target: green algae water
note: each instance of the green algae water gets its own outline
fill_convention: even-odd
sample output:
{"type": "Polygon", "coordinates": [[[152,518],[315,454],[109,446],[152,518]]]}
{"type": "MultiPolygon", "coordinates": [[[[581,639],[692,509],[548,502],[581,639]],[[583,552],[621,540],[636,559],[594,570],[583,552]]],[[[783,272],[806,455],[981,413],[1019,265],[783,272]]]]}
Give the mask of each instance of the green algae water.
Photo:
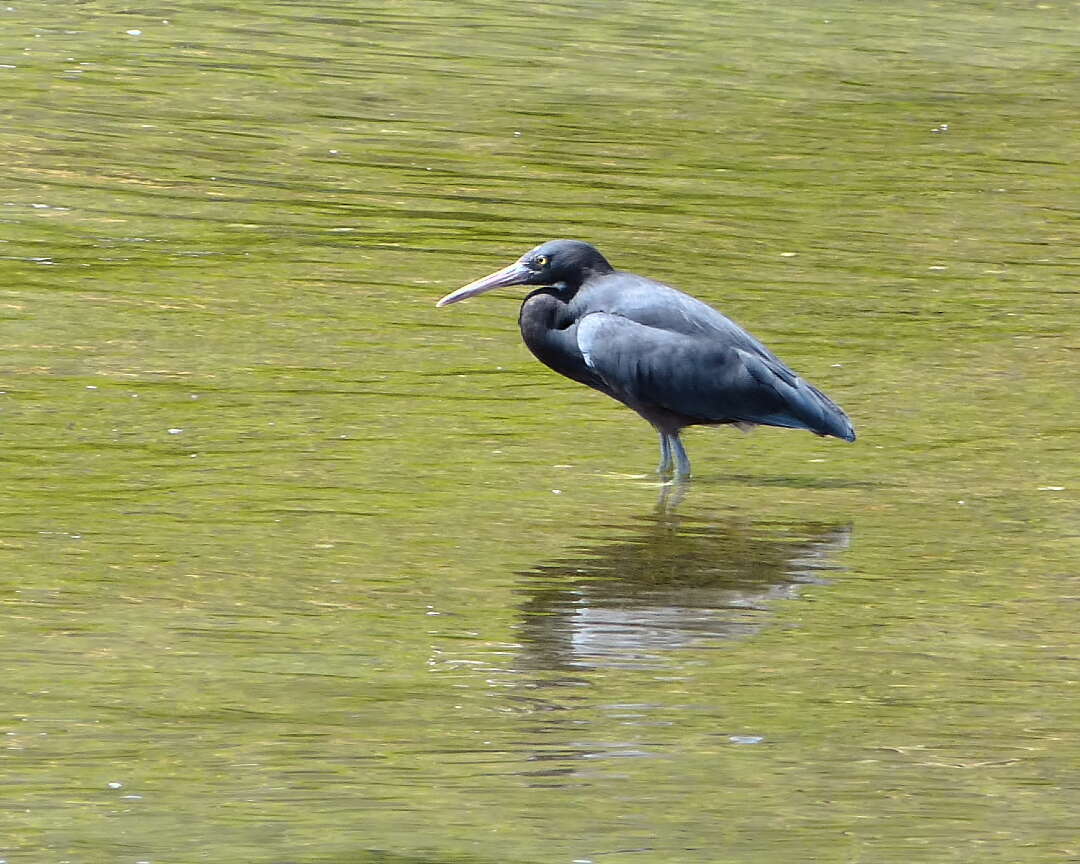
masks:
{"type": "Polygon", "coordinates": [[[1076,598],[1080,565],[1077,200],[1080,143],[1077,3],[821,3],[193,2],[156,6],[13,1],[0,7],[0,701],[1,858],[7,862],[784,862],[1066,862],[1077,856],[1076,598]],[[616,265],[676,284],[736,318],[846,408],[861,437],[853,446],[777,429],[689,431],[697,477],[686,490],[656,485],[654,432],[626,408],[541,368],[519,342],[514,290],[436,311],[436,298],[560,235],[593,241],[616,265]]]}

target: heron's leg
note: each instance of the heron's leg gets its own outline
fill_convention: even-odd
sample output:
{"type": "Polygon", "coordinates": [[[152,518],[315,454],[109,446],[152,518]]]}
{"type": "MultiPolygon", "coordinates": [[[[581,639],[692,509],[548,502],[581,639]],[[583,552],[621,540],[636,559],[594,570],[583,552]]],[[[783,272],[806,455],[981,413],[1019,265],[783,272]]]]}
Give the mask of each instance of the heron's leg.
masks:
{"type": "Polygon", "coordinates": [[[660,431],[660,444],[661,460],[657,470],[659,474],[664,475],[671,473],[673,467],[671,445],[671,438],[665,433],[660,431]]]}
{"type": "Polygon", "coordinates": [[[670,444],[674,453],[676,464],[675,476],[680,479],[686,479],[690,477],[691,473],[691,466],[689,458],[678,434],[677,432],[670,436],[670,444]]]}

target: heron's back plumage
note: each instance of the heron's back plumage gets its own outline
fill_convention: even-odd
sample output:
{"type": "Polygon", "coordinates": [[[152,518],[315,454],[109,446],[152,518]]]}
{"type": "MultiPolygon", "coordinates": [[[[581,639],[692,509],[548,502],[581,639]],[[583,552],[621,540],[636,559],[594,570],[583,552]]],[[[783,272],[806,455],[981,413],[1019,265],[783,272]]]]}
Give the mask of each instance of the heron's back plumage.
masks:
{"type": "Polygon", "coordinates": [[[585,285],[568,305],[569,317],[576,319],[576,343],[587,366],[596,373],[615,397],[649,417],[649,408],[660,408],[675,426],[718,423],[759,424],[803,429],[854,441],[855,432],[844,411],[818,389],[798,376],[751,334],[712,307],[664,284],[618,271],[585,285]]]}

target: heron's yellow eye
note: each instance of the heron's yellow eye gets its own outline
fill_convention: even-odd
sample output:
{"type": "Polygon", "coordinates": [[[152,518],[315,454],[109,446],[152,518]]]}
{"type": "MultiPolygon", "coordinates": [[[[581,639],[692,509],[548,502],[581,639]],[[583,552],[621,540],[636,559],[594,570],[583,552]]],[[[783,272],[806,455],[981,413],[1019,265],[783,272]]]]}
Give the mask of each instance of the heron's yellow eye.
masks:
{"type": "Polygon", "coordinates": [[[546,256],[540,256],[535,259],[535,263],[540,267],[546,267],[549,262],[549,258],[546,256]]]}

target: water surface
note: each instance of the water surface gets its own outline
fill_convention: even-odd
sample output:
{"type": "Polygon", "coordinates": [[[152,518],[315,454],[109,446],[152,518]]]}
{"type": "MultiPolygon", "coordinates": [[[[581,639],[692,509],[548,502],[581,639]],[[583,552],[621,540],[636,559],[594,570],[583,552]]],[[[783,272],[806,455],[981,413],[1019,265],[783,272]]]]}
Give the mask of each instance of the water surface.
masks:
{"type": "Polygon", "coordinates": [[[0,189],[0,565],[4,819],[0,850],[6,861],[605,862],[1039,862],[1075,859],[1077,487],[1076,370],[1077,4],[581,3],[184,3],[166,7],[28,2],[0,8],[3,174],[0,189]],[[654,433],[629,411],[538,366],[519,342],[513,290],[437,311],[436,298],[557,235],[592,240],[618,265],[669,281],[724,309],[845,406],[861,434],[855,446],[781,430],[689,432],[697,478],[677,495],[656,485],[654,433]]]}

